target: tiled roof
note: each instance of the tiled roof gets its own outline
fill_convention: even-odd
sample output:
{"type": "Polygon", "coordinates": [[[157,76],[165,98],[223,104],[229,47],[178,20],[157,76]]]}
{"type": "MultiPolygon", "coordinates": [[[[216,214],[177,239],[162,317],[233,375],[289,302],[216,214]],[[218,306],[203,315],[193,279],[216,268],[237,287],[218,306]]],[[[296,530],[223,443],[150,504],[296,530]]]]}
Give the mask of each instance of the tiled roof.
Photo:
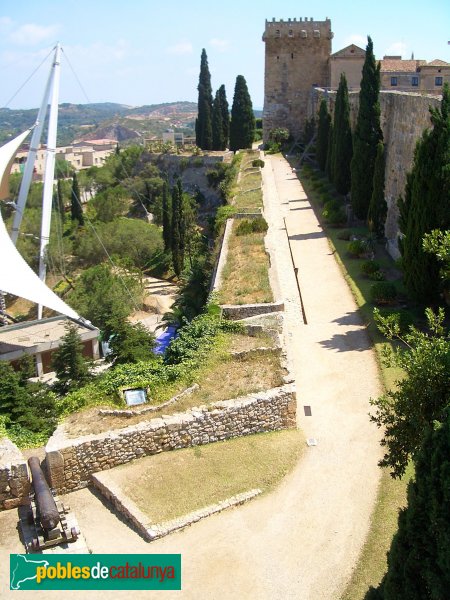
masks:
{"type": "Polygon", "coordinates": [[[450,66],[450,63],[444,61],[439,59],[436,59],[427,64],[429,65],[427,66],[450,66]]]}
{"type": "Polygon", "coordinates": [[[381,72],[416,72],[418,66],[425,61],[413,60],[385,59],[383,59],[379,61],[381,64],[381,72]]]}

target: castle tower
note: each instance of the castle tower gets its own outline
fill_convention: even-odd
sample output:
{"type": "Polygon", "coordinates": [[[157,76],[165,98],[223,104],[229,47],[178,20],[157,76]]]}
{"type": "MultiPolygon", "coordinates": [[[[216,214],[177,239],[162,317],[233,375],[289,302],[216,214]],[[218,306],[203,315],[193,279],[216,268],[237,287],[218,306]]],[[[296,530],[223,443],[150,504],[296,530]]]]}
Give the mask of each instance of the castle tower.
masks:
{"type": "Polygon", "coordinates": [[[266,143],[272,129],[279,127],[287,127],[294,138],[298,138],[303,131],[308,114],[307,112],[313,86],[329,87],[329,59],[331,52],[331,40],[333,36],[331,29],[331,22],[328,18],[324,21],[315,21],[301,18],[295,19],[266,21],[263,37],[265,44],[265,85],[263,123],[263,136],[266,143]]]}

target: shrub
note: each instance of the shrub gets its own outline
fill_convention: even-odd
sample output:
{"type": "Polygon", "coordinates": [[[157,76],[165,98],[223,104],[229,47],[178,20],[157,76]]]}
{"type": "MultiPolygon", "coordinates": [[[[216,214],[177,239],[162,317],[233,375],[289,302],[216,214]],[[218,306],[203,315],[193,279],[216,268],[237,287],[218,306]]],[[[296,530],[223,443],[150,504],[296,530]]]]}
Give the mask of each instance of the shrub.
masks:
{"type": "Polygon", "coordinates": [[[348,244],[347,249],[348,253],[353,257],[358,257],[362,256],[367,253],[367,248],[365,243],[361,240],[353,240],[348,244]]]}
{"type": "Polygon", "coordinates": [[[228,205],[223,205],[217,210],[214,222],[214,232],[215,236],[219,236],[223,228],[227,219],[232,217],[235,215],[236,211],[235,207],[228,205]]]}
{"type": "Polygon", "coordinates": [[[262,232],[266,232],[268,228],[268,224],[263,217],[259,217],[252,219],[244,219],[240,220],[235,232],[237,236],[246,235],[251,233],[262,232]]]}
{"type": "Polygon", "coordinates": [[[346,215],[338,200],[332,199],[326,202],[324,206],[324,210],[322,212],[322,216],[329,224],[334,225],[340,225],[346,223],[346,215]]]}
{"type": "Polygon", "coordinates": [[[379,270],[368,275],[368,278],[375,281],[384,281],[385,279],[385,275],[383,271],[379,270]]]}
{"type": "Polygon", "coordinates": [[[397,297],[397,291],[395,285],[389,282],[378,282],[372,286],[370,291],[372,302],[379,304],[388,304],[393,302],[397,297]]]}
{"type": "Polygon", "coordinates": [[[380,266],[377,262],[372,260],[368,260],[361,264],[361,272],[368,276],[380,270],[380,266]]]}
{"type": "Polygon", "coordinates": [[[351,230],[345,229],[344,229],[337,234],[337,238],[341,240],[348,241],[350,240],[352,234],[351,230]]]}
{"type": "Polygon", "coordinates": [[[259,159],[256,159],[252,161],[252,166],[256,168],[257,167],[262,168],[265,166],[265,162],[263,160],[259,159]]]}

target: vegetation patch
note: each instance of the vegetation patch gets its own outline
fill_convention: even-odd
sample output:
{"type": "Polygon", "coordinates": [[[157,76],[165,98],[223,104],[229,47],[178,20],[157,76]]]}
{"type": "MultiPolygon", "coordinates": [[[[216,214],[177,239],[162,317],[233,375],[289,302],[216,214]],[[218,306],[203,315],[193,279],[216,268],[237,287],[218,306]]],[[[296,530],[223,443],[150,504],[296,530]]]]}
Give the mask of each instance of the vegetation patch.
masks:
{"type": "Polygon", "coordinates": [[[158,523],[175,518],[250,489],[259,488],[266,492],[272,489],[287,475],[299,459],[304,447],[302,434],[297,429],[277,432],[263,433],[157,455],[140,459],[138,463],[134,463],[116,468],[111,475],[119,486],[154,523],[158,523]]]}

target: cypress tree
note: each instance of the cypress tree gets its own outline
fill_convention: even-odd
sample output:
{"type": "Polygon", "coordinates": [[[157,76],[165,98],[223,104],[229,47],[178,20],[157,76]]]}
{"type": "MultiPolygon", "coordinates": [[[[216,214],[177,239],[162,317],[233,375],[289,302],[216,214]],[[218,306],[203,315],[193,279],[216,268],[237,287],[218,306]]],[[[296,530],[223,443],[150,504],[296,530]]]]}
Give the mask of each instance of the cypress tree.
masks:
{"type": "Polygon", "coordinates": [[[223,136],[223,129],[222,112],[221,101],[219,91],[217,91],[215,97],[213,105],[212,128],[212,150],[218,151],[220,150],[224,150],[225,146],[223,136]]]}
{"type": "Polygon", "coordinates": [[[255,124],[255,120],[252,106],[252,102],[248,90],[246,80],[242,75],[237,75],[232,108],[231,113],[230,136],[230,150],[235,151],[240,149],[251,148],[254,140],[255,124]]]}
{"type": "Polygon", "coordinates": [[[347,82],[345,75],[342,72],[337,93],[334,117],[333,135],[332,142],[331,167],[332,179],[338,192],[345,195],[349,192],[351,183],[350,168],[353,148],[350,121],[350,113],[347,82]]]}
{"type": "Polygon", "coordinates": [[[321,171],[325,171],[326,166],[329,132],[331,120],[326,100],[323,98],[321,101],[319,111],[319,118],[317,138],[316,149],[316,159],[321,171]]]}
{"type": "Polygon", "coordinates": [[[184,267],[184,258],[185,236],[184,229],[185,227],[183,211],[183,195],[180,178],[172,190],[172,257],[173,267],[176,275],[179,277],[184,267]]]}
{"type": "Polygon", "coordinates": [[[203,150],[208,150],[212,149],[212,109],[213,101],[212,97],[211,78],[209,70],[208,61],[205,49],[202,49],[201,62],[198,88],[198,116],[195,123],[196,139],[196,145],[203,150]]]}
{"type": "Polygon", "coordinates": [[[374,170],[373,190],[368,213],[368,224],[369,230],[375,234],[378,239],[385,238],[385,223],[387,215],[387,204],[385,198],[385,151],[384,144],[380,141],[377,146],[377,151],[374,170]]]}
{"type": "Polygon", "coordinates": [[[359,109],[353,141],[353,156],[351,164],[351,200],[354,213],[359,219],[366,220],[373,187],[373,179],[375,160],[378,142],[383,139],[380,123],[380,108],[379,101],[380,79],[380,63],[376,64],[373,52],[373,44],[369,35],[362,75],[361,86],[359,97],[359,109]]]}
{"type": "Polygon", "coordinates": [[[400,217],[399,222],[400,230],[403,235],[400,245],[405,284],[409,292],[418,300],[425,303],[436,300],[439,287],[439,265],[436,258],[423,250],[423,236],[435,229],[443,230],[450,229],[450,91],[447,83],[443,90],[441,108],[430,108],[433,129],[425,130],[415,149],[412,171],[408,174],[404,199],[399,200],[400,217]]]}
{"type": "Polygon", "coordinates": [[[84,220],[83,213],[81,205],[81,200],[79,187],[76,173],[74,171],[73,175],[71,193],[71,217],[72,221],[77,221],[80,226],[84,225],[84,220]]]}
{"type": "Polygon", "coordinates": [[[225,86],[222,84],[219,89],[219,94],[222,113],[223,142],[224,145],[222,149],[224,150],[228,147],[230,131],[230,122],[229,105],[227,100],[225,86]]]}
{"type": "Polygon", "coordinates": [[[61,219],[61,223],[64,224],[65,220],[65,210],[64,197],[62,187],[62,181],[59,177],[57,180],[57,208],[58,208],[61,219]]]}
{"type": "Polygon", "coordinates": [[[327,151],[325,169],[328,179],[331,183],[332,179],[332,157],[333,135],[333,124],[330,117],[329,129],[328,132],[327,151]]]}
{"type": "Polygon", "coordinates": [[[171,213],[172,209],[171,204],[171,199],[169,193],[169,189],[167,181],[165,181],[163,186],[162,195],[162,217],[163,233],[164,251],[168,253],[171,248],[171,241],[172,237],[171,224],[171,213]]]}

